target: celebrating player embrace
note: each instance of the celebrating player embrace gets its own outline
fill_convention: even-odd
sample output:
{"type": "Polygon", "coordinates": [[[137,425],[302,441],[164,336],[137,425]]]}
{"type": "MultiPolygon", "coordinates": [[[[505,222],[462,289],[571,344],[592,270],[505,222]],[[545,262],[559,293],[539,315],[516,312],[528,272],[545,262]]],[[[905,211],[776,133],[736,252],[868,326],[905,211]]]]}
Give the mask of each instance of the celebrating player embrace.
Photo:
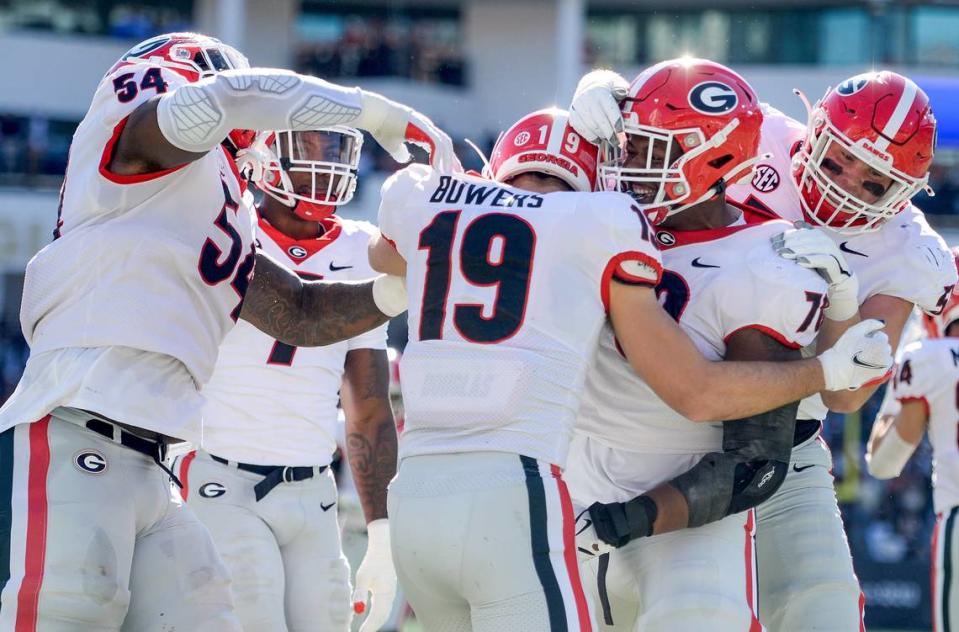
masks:
{"type": "Polygon", "coordinates": [[[405,141],[427,144],[440,164],[453,160],[450,140],[422,115],[378,95],[281,70],[250,68],[243,54],[217,40],[197,34],[181,33],[153,37],[130,50],[105,75],[73,140],[54,241],[34,257],[27,268],[20,322],[32,353],[17,391],[0,411],[3,512],[0,535],[9,565],[0,599],[0,629],[133,629],[236,630],[227,575],[207,532],[188,507],[172,500],[162,462],[169,444],[181,439],[201,443],[200,389],[211,377],[220,343],[241,317],[288,346],[320,346],[348,339],[380,326],[405,308],[402,280],[384,277],[365,282],[305,281],[254,247],[254,217],[231,152],[247,146],[253,130],[310,130],[343,123],[367,130],[398,159],[408,159],[405,141]]]}

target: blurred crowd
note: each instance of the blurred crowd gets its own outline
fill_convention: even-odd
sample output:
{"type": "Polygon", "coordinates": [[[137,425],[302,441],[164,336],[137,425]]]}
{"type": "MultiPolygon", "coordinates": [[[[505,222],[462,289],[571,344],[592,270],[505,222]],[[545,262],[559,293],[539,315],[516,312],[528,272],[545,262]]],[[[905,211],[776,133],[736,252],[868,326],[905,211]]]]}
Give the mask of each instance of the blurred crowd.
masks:
{"type": "Polygon", "coordinates": [[[462,86],[466,81],[464,56],[458,31],[458,24],[445,21],[422,20],[411,22],[352,16],[333,25],[334,36],[301,43],[297,46],[295,66],[298,71],[329,79],[344,77],[401,77],[423,82],[462,86]]]}

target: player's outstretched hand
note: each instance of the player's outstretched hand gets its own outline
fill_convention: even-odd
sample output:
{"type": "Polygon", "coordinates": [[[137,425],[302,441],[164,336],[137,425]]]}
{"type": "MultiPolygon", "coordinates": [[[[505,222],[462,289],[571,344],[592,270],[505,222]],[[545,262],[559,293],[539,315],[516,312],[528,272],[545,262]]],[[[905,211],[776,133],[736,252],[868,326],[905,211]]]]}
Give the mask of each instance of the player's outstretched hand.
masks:
{"type": "Polygon", "coordinates": [[[814,228],[803,222],[797,222],[797,228],[788,230],[772,237],[772,245],[779,256],[794,261],[800,266],[815,270],[828,284],[829,302],[824,315],[832,321],[847,321],[858,313],[859,305],[858,299],[859,285],[858,279],[847,262],[838,245],[824,231],[814,228]]]}
{"type": "Polygon", "coordinates": [[[593,524],[589,509],[584,509],[577,514],[575,527],[577,554],[580,563],[588,561],[596,557],[611,552],[614,547],[600,539],[593,524]]]}
{"type": "Polygon", "coordinates": [[[864,385],[880,383],[889,376],[893,360],[892,351],[887,336],[882,330],[885,324],[875,319],[867,319],[848,329],[836,342],[833,347],[820,354],[818,358],[822,365],[826,388],[828,391],[855,390],[864,385]]]}
{"type": "Polygon", "coordinates": [[[376,632],[385,624],[391,611],[397,590],[397,578],[391,555],[391,546],[388,519],[373,520],[367,525],[368,535],[367,551],[356,573],[355,589],[352,597],[354,613],[358,615],[368,612],[359,632],[376,632]]]}
{"type": "Polygon", "coordinates": [[[377,93],[361,90],[362,112],[353,124],[357,127],[368,131],[381,146],[398,162],[404,164],[410,161],[411,157],[405,143],[416,144],[426,149],[430,155],[430,164],[441,172],[461,172],[462,168],[455,154],[450,137],[436,126],[428,117],[408,107],[388,99],[377,93]]]}
{"type": "Polygon", "coordinates": [[[596,144],[605,141],[616,144],[617,133],[623,132],[624,125],[619,102],[625,98],[628,92],[629,85],[623,77],[613,71],[605,70],[594,70],[583,77],[577,86],[570,109],[569,123],[575,131],[592,143],[596,144]]]}

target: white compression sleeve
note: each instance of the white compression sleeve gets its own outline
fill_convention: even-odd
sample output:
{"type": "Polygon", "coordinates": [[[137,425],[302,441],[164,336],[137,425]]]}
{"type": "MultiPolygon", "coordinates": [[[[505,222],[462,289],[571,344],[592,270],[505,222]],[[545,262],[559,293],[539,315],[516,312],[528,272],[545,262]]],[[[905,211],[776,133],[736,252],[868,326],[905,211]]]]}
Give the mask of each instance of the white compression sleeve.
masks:
{"type": "Polygon", "coordinates": [[[866,460],[869,472],[874,477],[880,479],[887,479],[899,476],[917,446],[903,440],[894,426],[886,434],[882,441],[872,454],[867,453],[866,460]]]}
{"type": "Polygon", "coordinates": [[[156,109],[160,131],[171,144],[185,151],[200,153],[213,149],[234,129],[267,130],[300,130],[355,123],[362,112],[361,89],[346,88],[318,79],[279,69],[254,68],[225,71],[196,83],[185,85],[162,96],[156,109]]]}

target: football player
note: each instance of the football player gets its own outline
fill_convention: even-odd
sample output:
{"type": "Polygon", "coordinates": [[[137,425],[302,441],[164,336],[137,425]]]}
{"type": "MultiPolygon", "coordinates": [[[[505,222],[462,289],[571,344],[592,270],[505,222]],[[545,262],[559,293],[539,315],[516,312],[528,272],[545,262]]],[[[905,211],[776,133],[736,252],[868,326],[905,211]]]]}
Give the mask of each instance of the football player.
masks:
{"type": "MultiPolygon", "coordinates": [[[[956,385],[959,379],[959,295],[954,293],[942,313],[929,319],[929,337],[906,345],[900,358],[887,401],[873,426],[866,453],[869,472],[877,478],[886,479],[898,476],[927,431],[933,452],[933,503],[937,515],[932,541],[932,587],[933,625],[935,630],[947,630],[958,624],[955,613],[959,611],[959,595],[950,579],[957,551],[955,522],[959,503],[959,451],[956,444],[956,385]]],[[[959,265],[959,250],[953,249],[956,259],[959,265]]]]}
{"type": "Polygon", "coordinates": [[[189,509],[174,501],[162,463],[169,444],[181,440],[200,443],[200,389],[210,378],[222,339],[241,317],[287,345],[327,345],[375,328],[406,307],[401,279],[382,277],[366,283],[304,281],[267,254],[254,252],[254,219],[233,159],[223,142],[230,138],[243,145],[250,129],[313,129],[340,123],[366,129],[398,158],[406,158],[405,140],[434,144],[438,160],[453,153],[448,139],[418,113],[358,88],[348,89],[283,70],[251,68],[239,51],[199,34],[179,33],[155,37],[132,48],[105,74],[73,139],[53,242],[36,255],[27,266],[20,322],[32,352],[18,388],[0,412],[0,543],[2,547],[1,629],[148,629],[162,626],[184,630],[239,630],[232,608],[227,574],[207,531],[189,509]]]}
{"type": "MultiPolygon", "coordinates": [[[[822,273],[830,285],[828,314],[815,344],[818,351],[828,349],[838,335],[864,318],[883,319],[894,347],[914,305],[930,312],[941,311],[958,277],[946,244],[908,200],[925,187],[934,150],[935,122],[927,96],[907,77],[884,71],[855,76],[828,91],[810,112],[806,127],[765,104],[760,149],[762,156],[749,183],[729,186],[728,197],[759,212],[816,225],[821,231],[807,228],[787,230],[776,242],[782,254],[822,273]]],[[[853,392],[826,392],[803,401],[799,410],[790,469],[778,493],[757,508],[757,547],[760,619],[773,630],[848,630],[860,627],[864,600],[855,576],[833,487],[830,453],[818,436],[827,408],[840,412],[854,412],[874,391],[878,384],[853,392]]],[[[593,71],[579,82],[570,120],[589,140],[612,139],[623,126],[618,103],[628,92],[628,83],[611,71],[593,71]]],[[[701,89],[706,107],[718,107],[729,97],[707,85],[701,89]]]]}
{"type": "Polygon", "coordinates": [[[494,148],[488,178],[441,174],[426,166],[401,170],[384,184],[379,220],[382,238],[370,244],[374,269],[407,276],[411,338],[402,359],[405,424],[400,440],[400,465],[388,499],[394,558],[400,583],[426,630],[591,630],[593,624],[577,571],[572,505],[563,478],[570,432],[587,368],[607,315],[631,365],[674,407],[696,420],[739,418],[794,401],[809,390],[854,387],[888,370],[886,342],[874,321],[852,331],[843,343],[815,361],[715,363],[707,361],[661,307],[653,290],[663,272],[650,223],[631,198],[618,192],[594,192],[597,150],[572,130],[563,111],[549,110],[529,114],[504,133],[494,148]],[[851,361],[858,352],[878,363],[869,369],[851,361]]]}
{"type": "MultiPolygon", "coordinates": [[[[184,456],[175,468],[182,483],[181,494],[208,529],[231,574],[236,613],[245,631],[312,630],[347,631],[350,623],[350,569],[341,549],[336,503],[338,494],[330,466],[336,447],[338,402],[341,391],[346,420],[346,451],[370,533],[367,558],[359,573],[364,592],[371,578],[376,580],[375,606],[364,629],[378,629],[390,610],[395,583],[386,531],[386,484],[395,473],[396,443],[388,390],[389,378],[385,325],[350,339],[323,347],[298,348],[278,341],[248,323],[240,322],[224,338],[214,372],[205,388],[203,449],[184,456]]],[[[256,238],[260,250],[283,262],[303,279],[360,280],[377,276],[368,264],[367,244],[375,229],[368,223],[336,217],[336,208],[352,200],[363,137],[355,128],[336,126],[319,130],[269,132],[258,135],[251,152],[241,151],[241,165],[254,153],[250,166],[256,185],[266,193],[258,207],[256,238]]]]}
{"type": "MultiPolygon", "coordinates": [[[[625,363],[614,333],[605,330],[586,386],[571,448],[567,477],[574,503],[589,508],[599,537],[622,547],[589,566],[602,581],[597,582],[604,623],[617,629],[741,631],[756,627],[752,566],[753,507],[773,494],[786,476],[798,401],[760,415],[719,424],[694,423],[672,409],[625,363]]],[[[798,349],[811,343],[823,322],[828,286],[819,274],[778,257],[770,238],[792,226],[724,198],[725,186],[750,177],[757,158],[763,115],[756,94],[742,77],[722,65],[705,60],[679,58],[654,65],[636,76],[623,103],[625,148],[603,147],[599,170],[602,187],[629,192],[655,224],[665,270],[656,292],[663,306],[709,359],[789,361],[802,357],[798,349]]]]}

